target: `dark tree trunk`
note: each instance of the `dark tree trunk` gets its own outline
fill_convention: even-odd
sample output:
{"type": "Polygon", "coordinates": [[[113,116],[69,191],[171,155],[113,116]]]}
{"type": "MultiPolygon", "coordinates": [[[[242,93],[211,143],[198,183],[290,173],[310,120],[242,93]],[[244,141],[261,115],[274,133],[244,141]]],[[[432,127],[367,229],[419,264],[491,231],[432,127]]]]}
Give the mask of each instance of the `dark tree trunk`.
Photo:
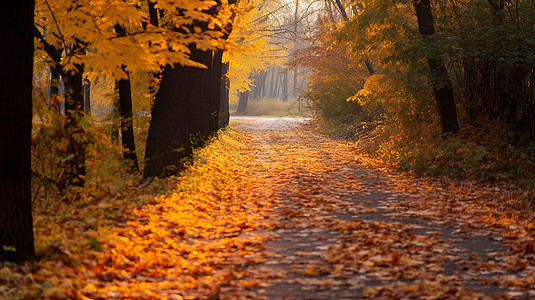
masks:
{"type": "Polygon", "coordinates": [[[219,128],[225,128],[229,123],[229,118],[230,114],[229,109],[229,85],[230,83],[227,74],[229,67],[229,63],[225,63],[222,65],[221,80],[221,94],[220,107],[219,124],[219,128]]]}
{"type": "Polygon", "coordinates": [[[112,125],[111,140],[113,144],[119,145],[119,139],[120,115],[121,115],[120,110],[119,89],[119,85],[117,80],[115,83],[115,93],[116,97],[114,98],[112,115],[111,116],[111,127],[112,125]]]}
{"type": "MultiPolygon", "coordinates": [[[[453,90],[444,60],[440,57],[436,56],[428,56],[427,59],[430,71],[435,99],[437,103],[443,134],[450,133],[455,133],[459,130],[453,90]]],[[[429,44],[432,42],[427,38],[435,32],[433,17],[431,9],[430,0],[419,0],[414,2],[419,29],[420,34],[422,35],[425,43],[429,44]]]]}
{"type": "Polygon", "coordinates": [[[129,160],[132,164],[132,169],[137,170],[139,169],[137,156],[136,151],[134,135],[133,124],[133,114],[132,105],[131,86],[130,79],[128,78],[126,79],[120,79],[118,82],[119,98],[119,102],[120,112],[122,145],[124,149],[123,155],[125,160],[129,160]]]}
{"type": "MultiPolygon", "coordinates": [[[[133,122],[133,110],[132,106],[131,83],[129,77],[129,73],[123,64],[122,68],[128,78],[124,79],[120,79],[117,84],[118,85],[119,103],[121,129],[122,145],[124,149],[123,155],[125,160],[129,160],[132,164],[132,170],[137,170],[139,169],[134,137],[133,122]]],[[[115,24],[115,30],[119,36],[125,36],[125,31],[123,27],[117,24],[115,24]]]]}
{"type": "Polygon", "coordinates": [[[190,126],[190,132],[192,140],[192,147],[196,148],[203,146],[206,139],[213,134],[212,121],[212,101],[214,93],[212,86],[212,75],[213,71],[212,58],[212,51],[203,51],[196,49],[192,45],[191,50],[191,59],[205,65],[208,69],[203,69],[192,67],[181,68],[188,74],[192,81],[190,86],[186,87],[189,91],[190,95],[189,99],[191,111],[190,126]]]}
{"type": "Polygon", "coordinates": [[[31,177],[30,160],[32,117],[32,88],[34,1],[15,1],[10,4],[9,9],[3,9],[0,13],[0,25],[3,31],[0,35],[0,76],[0,190],[2,194],[0,201],[0,261],[20,262],[34,256],[30,181],[31,177]]]}
{"type": "Polygon", "coordinates": [[[68,136],[69,143],[67,149],[67,157],[73,156],[65,161],[65,166],[67,174],[67,180],[66,185],[76,185],[81,186],[84,184],[85,168],[85,157],[86,139],[84,131],[80,123],[84,116],[84,102],[83,79],[83,74],[84,66],[76,63],[74,71],[63,72],[62,76],[65,84],[65,109],[67,118],[66,123],[66,129],[68,136]]]}
{"type": "Polygon", "coordinates": [[[91,101],[90,92],[91,84],[88,78],[86,77],[83,82],[84,96],[84,102],[85,100],[84,108],[85,114],[88,115],[91,113],[91,101]]]}
{"type": "Polygon", "coordinates": [[[335,0],[335,2],[337,5],[342,16],[345,21],[348,21],[349,19],[349,18],[347,14],[343,5],[340,0],[335,0]]]}
{"type": "MultiPolygon", "coordinates": [[[[150,24],[156,27],[160,27],[159,26],[158,10],[155,7],[155,2],[151,1],[152,0],[147,0],[148,3],[149,19],[150,24]]],[[[161,75],[161,71],[159,72],[152,72],[151,75],[152,75],[151,82],[149,82],[149,86],[148,90],[150,95],[155,95],[157,87],[156,81],[157,82],[158,82],[161,75]]],[[[159,11],[161,17],[161,14],[163,14],[162,10],[159,11]]]]}
{"type": "Polygon", "coordinates": [[[187,70],[192,68],[177,66],[173,68],[168,65],[164,69],[160,86],[155,98],[155,102],[152,111],[152,115],[146,147],[144,178],[155,177],[163,177],[177,174],[183,167],[184,160],[191,156],[192,151],[190,141],[189,121],[190,116],[189,99],[191,95],[192,88],[197,84],[198,78],[193,78],[187,70]]]}
{"type": "Polygon", "coordinates": [[[150,24],[156,27],[158,27],[159,26],[157,10],[155,8],[155,3],[150,0],[147,0],[148,2],[149,18],[150,24]]]}
{"type": "Polygon", "coordinates": [[[374,70],[373,66],[370,61],[366,60],[365,59],[365,64],[370,76],[371,76],[375,74],[375,70],[374,70]]]}
{"type": "Polygon", "coordinates": [[[243,92],[239,92],[239,98],[238,107],[236,112],[240,114],[240,113],[244,113],[247,109],[248,100],[249,96],[249,90],[243,92]]]}
{"type": "Polygon", "coordinates": [[[223,81],[222,77],[223,73],[223,64],[222,62],[223,50],[218,50],[213,53],[212,64],[213,69],[212,72],[212,77],[211,88],[213,91],[211,102],[211,106],[212,132],[215,134],[220,127],[219,123],[221,112],[220,101],[221,103],[221,97],[224,92],[224,86],[222,85],[223,81]]]}

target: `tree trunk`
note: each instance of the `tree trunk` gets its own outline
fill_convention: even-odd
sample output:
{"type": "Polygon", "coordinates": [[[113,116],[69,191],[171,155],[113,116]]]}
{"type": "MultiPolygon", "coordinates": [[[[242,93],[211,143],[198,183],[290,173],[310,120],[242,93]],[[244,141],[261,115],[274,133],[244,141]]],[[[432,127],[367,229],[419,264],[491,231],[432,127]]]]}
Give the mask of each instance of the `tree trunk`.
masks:
{"type": "Polygon", "coordinates": [[[213,53],[212,64],[213,69],[212,72],[212,84],[211,88],[213,91],[211,102],[212,133],[215,134],[220,127],[219,122],[221,111],[220,105],[222,92],[224,94],[224,87],[222,84],[223,63],[222,62],[223,50],[218,50],[213,53]]]}
{"type": "MultiPolygon", "coordinates": [[[[450,133],[455,133],[459,131],[453,90],[444,60],[440,57],[436,56],[428,56],[427,59],[429,67],[434,94],[438,107],[442,130],[443,134],[450,133]]],[[[431,9],[430,0],[419,0],[414,2],[419,29],[420,34],[423,36],[424,42],[428,47],[431,42],[428,38],[431,35],[435,33],[433,17],[431,9]]]]}
{"type": "MultiPolygon", "coordinates": [[[[132,164],[132,170],[137,170],[139,169],[134,137],[133,122],[132,97],[131,94],[131,85],[129,77],[126,79],[120,79],[118,82],[120,115],[122,145],[124,149],[123,156],[125,160],[129,160],[132,164]]],[[[128,72],[126,71],[128,77],[128,72]]]]}
{"type": "Polygon", "coordinates": [[[203,51],[196,49],[192,45],[191,50],[191,59],[207,66],[207,70],[193,67],[185,67],[184,69],[193,81],[190,86],[186,88],[190,90],[190,96],[189,98],[191,111],[190,126],[190,132],[192,140],[192,148],[202,147],[207,138],[213,134],[212,119],[212,102],[215,92],[213,88],[213,60],[211,51],[203,51]]]}
{"type": "Polygon", "coordinates": [[[155,2],[150,1],[152,0],[147,0],[148,2],[149,18],[150,24],[156,27],[159,27],[158,16],[157,11],[155,8],[155,2]]]}
{"type": "Polygon", "coordinates": [[[278,68],[277,67],[273,67],[272,69],[271,76],[271,83],[269,97],[273,99],[276,98],[276,90],[277,82],[276,80],[278,72],[278,68]]]}
{"type": "Polygon", "coordinates": [[[256,100],[260,98],[261,92],[264,87],[267,76],[267,72],[265,71],[260,71],[260,72],[254,75],[253,78],[253,86],[251,89],[250,96],[250,100],[256,100]]]}
{"type": "MultiPolygon", "coordinates": [[[[139,169],[134,137],[133,122],[132,96],[131,93],[131,83],[129,77],[129,73],[126,69],[126,65],[121,67],[126,74],[127,78],[118,80],[119,105],[120,111],[121,129],[122,145],[124,149],[123,155],[125,160],[129,160],[132,164],[131,166],[132,170],[137,170],[139,169]]],[[[117,24],[115,24],[115,30],[119,36],[125,36],[125,31],[123,27],[117,24]]]]}
{"type": "Polygon", "coordinates": [[[3,9],[0,13],[0,24],[2,31],[0,40],[0,71],[0,136],[0,190],[2,194],[0,201],[0,261],[20,262],[33,257],[34,253],[32,223],[31,192],[30,188],[31,176],[31,165],[30,161],[32,118],[32,88],[34,1],[16,1],[10,4],[9,9],[3,9]]]}
{"type": "Polygon", "coordinates": [[[221,81],[221,93],[219,121],[219,128],[224,128],[228,126],[230,113],[229,110],[229,85],[230,83],[227,74],[229,67],[229,63],[222,64],[221,81]]]}
{"type": "Polygon", "coordinates": [[[113,144],[117,145],[121,144],[119,142],[119,129],[121,120],[120,115],[121,115],[120,110],[119,90],[119,86],[118,81],[115,81],[115,89],[114,89],[116,97],[114,98],[113,107],[111,118],[111,124],[112,128],[111,135],[111,140],[113,144]]]}
{"type": "Polygon", "coordinates": [[[177,66],[173,68],[169,65],[164,68],[162,76],[160,87],[156,95],[154,105],[152,109],[152,114],[146,147],[144,178],[155,177],[163,177],[175,175],[183,168],[184,160],[191,156],[192,151],[190,141],[190,113],[189,100],[192,88],[196,86],[198,78],[191,77],[187,67],[177,66]]]}
{"type": "Polygon", "coordinates": [[[288,72],[286,72],[283,74],[282,89],[282,100],[283,102],[287,102],[288,100],[288,72]]]}
{"type": "Polygon", "coordinates": [[[80,123],[84,116],[84,102],[83,77],[84,65],[76,64],[74,70],[67,72],[63,72],[62,76],[64,80],[65,88],[65,108],[67,119],[65,124],[69,142],[67,149],[65,165],[67,176],[66,186],[73,184],[74,185],[83,186],[85,173],[85,157],[86,139],[84,131],[80,123]]]}
{"type": "Polygon", "coordinates": [[[236,112],[240,114],[245,112],[247,109],[248,100],[249,96],[249,90],[243,92],[239,92],[239,98],[238,107],[236,112]]]}
{"type": "Polygon", "coordinates": [[[84,111],[86,115],[89,115],[91,112],[91,101],[90,92],[91,84],[88,78],[87,77],[83,80],[84,98],[84,111]]]}
{"type": "Polygon", "coordinates": [[[342,16],[345,21],[348,21],[349,19],[349,18],[347,14],[343,5],[340,0],[335,0],[335,2],[337,5],[342,16]]]}

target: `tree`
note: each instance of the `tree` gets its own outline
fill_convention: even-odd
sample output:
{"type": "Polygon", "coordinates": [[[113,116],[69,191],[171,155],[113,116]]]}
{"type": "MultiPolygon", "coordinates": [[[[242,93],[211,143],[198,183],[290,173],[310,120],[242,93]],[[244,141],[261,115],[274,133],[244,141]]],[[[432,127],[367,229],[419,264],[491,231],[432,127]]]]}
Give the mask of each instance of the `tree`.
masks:
{"type": "MultiPolygon", "coordinates": [[[[117,81],[120,117],[122,145],[124,149],[123,154],[124,159],[129,160],[133,170],[138,170],[138,161],[135,144],[133,124],[133,116],[131,86],[129,75],[129,72],[124,64],[122,68],[127,78],[122,78],[117,81]]],[[[115,30],[119,36],[125,36],[126,32],[122,26],[116,23],[115,30]]]]}
{"type": "Polygon", "coordinates": [[[34,253],[32,224],[30,183],[31,177],[30,160],[32,117],[32,81],[34,2],[29,0],[11,2],[9,9],[5,9],[0,12],[0,23],[2,30],[0,37],[0,68],[2,72],[0,76],[0,189],[2,193],[0,200],[0,261],[8,260],[18,262],[32,257],[34,253]]]}
{"type": "Polygon", "coordinates": [[[249,90],[246,90],[242,92],[239,92],[239,98],[238,107],[236,112],[239,113],[244,113],[247,109],[248,100],[249,96],[249,90]]]}
{"type": "Polygon", "coordinates": [[[189,121],[190,116],[189,111],[189,99],[192,91],[191,87],[197,84],[195,77],[191,77],[189,71],[193,71],[192,67],[178,66],[173,67],[169,65],[164,68],[162,76],[160,87],[156,95],[154,105],[152,109],[152,116],[146,146],[144,174],[144,178],[155,177],[164,177],[176,174],[182,167],[184,160],[188,158],[192,152],[190,140],[189,121]]]}
{"type": "Polygon", "coordinates": [[[219,128],[225,128],[229,123],[230,112],[229,109],[229,95],[230,83],[227,75],[229,67],[229,63],[227,62],[222,64],[221,81],[221,91],[220,98],[221,96],[220,105],[219,124],[219,128]]]}
{"type": "Polygon", "coordinates": [[[212,40],[211,46],[206,45],[203,40],[192,41],[188,46],[190,57],[197,64],[166,65],[161,77],[161,84],[155,98],[146,149],[144,177],[165,176],[174,175],[183,168],[184,160],[188,159],[192,152],[192,147],[201,147],[208,137],[216,133],[220,125],[220,108],[227,106],[221,103],[222,99],[223,51],[220,44],[229,36],[222,31],[229,31],[225,23],[231,23],[235,15],[230,8],[236,1],[225,2],[219,1],[215,6],[202,8],[205,18],[198,18],[186,26],[187,31],[213,34],[217,39],[212,40]]]}
{"type": "MultiPolygon", "coordinates": [[[[428,55],[427,60],[430,72],[434,95],[438,108],[443,133],[456,133],[459,129],[457,118],[453,89],[451,83],[443,58],[433,55],[428,55]]],[[[423,36],[424,42],[429,46],[432,42],[429,37],[435,33],[433,17],[431,9],[430,0],[418,0],[413,2],[416,12],[418,22],[419,32],[423,36]]]]}
{"type": "MultiPolygon", "coordinates": [[[[199,74],[201,85],[198,93],[194,91],[191,101],[192,114],[190,132],[194,136],[193,143],[193,147],[201,147],[208,138],[216,133],[220,126],[220,119],[221,109],[225,109],[228,104],[221,104],[222,99],[221,95],[225,92],[226,85],[222,85],[222,77],[224,76],[223,57],[224,50],[220,48],[203,51],[192,51],[192,59],[195,54],[195,60],[204,64],[207,67],[199,72],[192,71],[191,74],[199,74]]],[[[218,18],[219,14],[228,14],[226,26],[214,26],[214,29],[222,33],[220,40],[222,42],[227,40],[232,30],[232,22],[237,14],[231,10],[226,12],[225,10],[235,6],[237,0],[229,0],[225,6],[220,0],[217,5],[212,6],[207,12],[212,18],[218,18]]],[[[208,31],[211,23],[202,21],[195,25],[204,31],[208,31]]]]}
{"type": "MultiPolygon", "coordinates": [[[[341,14],[345,22],[349,21],[349,18],[346,12],[344,7],[340,1],[341,0],[335,0],[341,14]]],[[[374,70],[373,66],[369,60],[365,60],[365,62],[366,68],[367,68],[370,75],[371,76],[375,74],[375,70],[374,70]]]]}
{"type": "MultiPolygon", "coordinates": [[[[84,94],[83,81],[84,63],[78,63],[70,70],[63,68],[59,71],[62,77],[65,85],[65,104],[66,120],[65,127],[68,139],[67,151],[65,159],[65,169],[67,174],[67,185],[75,184],[73,185],[83,186],[85,181],[84,179],[86,172],[85,164],[86,148],[88,140],[86,139],[84,130],[82,127],[82,120],[85,116],[84,109],[84,94]]],[[[70,45],[68,52],[74,52],[79,51],[78,45],[70,45]]]]}

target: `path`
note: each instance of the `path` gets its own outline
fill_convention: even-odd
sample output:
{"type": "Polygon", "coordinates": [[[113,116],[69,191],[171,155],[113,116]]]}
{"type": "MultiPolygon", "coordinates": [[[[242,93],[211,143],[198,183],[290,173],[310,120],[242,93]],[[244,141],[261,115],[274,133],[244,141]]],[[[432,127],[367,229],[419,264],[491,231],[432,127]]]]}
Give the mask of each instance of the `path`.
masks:
{"type": "Polygon", "coordinates": [[[17,266],[6,265],[0,268],[0,299],[288,299],[535,299],[535,215],[519,199],[519,191],[472,182],[414,177],[376,164],[347,142],[330,139],[315,132],[302,119],[244,117],[231,120],[231,129],[196,153],[196,158],[179,177],[138,183],[132,179],[120,186],[110,185],[95,186],[68,201],[54,201],[34,210],[34,229],[37,260],[17,266]]]}
{"type": "Polygon", "coordinates": [[[507,190],[476,185],[470,182],[418,179],[369,165],[349,144],[324,137],[308,130],[301,119],[283,118],[257,118],[233,118],[232,127],[249,135],[250,153],[257,165],[252,171],[263,187],[274,194],[277,201],[271,212],[276,237],[265,243],[265,260],[245,268],[250,276],[261,282],[254,292],[268,299],[311,299],[412,298],[443,299],[505,298],[522,299],[535,298],[535,259],[533,246],[534,220],[530,215],[513,217],[503,212],[496,203],[510,201],[507,190]]]}

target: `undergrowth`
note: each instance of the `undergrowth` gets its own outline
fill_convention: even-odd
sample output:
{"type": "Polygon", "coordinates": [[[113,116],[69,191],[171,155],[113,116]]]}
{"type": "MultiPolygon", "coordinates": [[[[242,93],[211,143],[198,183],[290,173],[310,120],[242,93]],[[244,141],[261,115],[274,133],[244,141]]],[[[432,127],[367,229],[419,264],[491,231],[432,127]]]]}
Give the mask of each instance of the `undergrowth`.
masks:
{"type": "Polygon", "coordinates": [[[316,123],[326,133],[354,141],[356,151],[363,151],[372,158],[380,162],[395,166],[404,171],[413,172],[421,175],[444,176],[452,178],[472,180],[481,180],[505,184],[527,190],[528,198],[533,201],[535,194],[535,150],[534,145],[518,145],[511,139],[507,130],[497,122],[489,123],[487,128],[476,128],[464,126],[458,134],[444,137],[423,132],[418,136],[406,136],[384,124],[370,123],[364,123],[348,129],[345,125],[341,131],[339,125],[328,125],[333,123],[322,121],[316,123]]]}

